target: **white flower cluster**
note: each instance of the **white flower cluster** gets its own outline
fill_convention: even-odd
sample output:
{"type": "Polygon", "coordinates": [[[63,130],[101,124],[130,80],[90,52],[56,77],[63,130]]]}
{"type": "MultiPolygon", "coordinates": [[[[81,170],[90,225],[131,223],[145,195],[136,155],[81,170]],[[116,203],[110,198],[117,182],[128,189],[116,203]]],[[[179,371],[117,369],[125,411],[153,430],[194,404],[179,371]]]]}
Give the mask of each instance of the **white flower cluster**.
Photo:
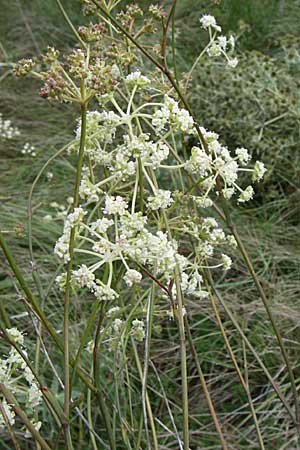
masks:
{"type": "Polygon", "coordinates": [[[154,196],[149,196],[148,199],[147,206],[152,210],[166,209],[167,208],[172,204],[173,200],[171,196],[171,192],[168,190],[164,190],[160,189],[156,191],[154,196]]]}
{"type": "Polygon", "coordinates": [[[35,147],[29,143],[25,143],[21,151],[22,154],[30,156],[35,157],[36,155],[35,147]]]}
{"type": "Polygon", "coordinates": [[[152,122],[153,127],[156,129],[157,133],[161,133],[167,129],[167,126],[172,128],[175,132],[175,130],[181,131],[187,134],[192,134],[195,132],[193,119],[187,110],[183,108],[180,108],[178,103],[172,98],[166,95],[164,99],[164,103],[162,107],[156,111],[153,115],[152,122]]]}
{"type": "Polygon", "coordinates": [[[70,258],[69,250],[69,246],[71,231],[72,228],[77,227],[81,222],[86,212],[80,207],[75,209],[73,212],[68,215],[64,224],[64,228],[62,236],[58,240],[54,248],[54,252],[58,257],[63,259],[64,263],[68,262],[70,258]]]}
{"type": "Polygon", "coordinates": [[[89,180],[88,176],[84,176],[81,181],[79,192],[81,199],[85,199],[87,200],[87,204],[97,202],[99,199],[99,195],[101,191],[101,189],[95,185],[89,180]]]}
{"type": "Polygon", "coordinates": [[[133,269],[128,269],[126,273],[123,278],[124,278],[125,283],[130,287],[134,284],[137,284],[141,282],[142,278],[142,274],[139,272],[133,269]]]}
{"type": "MultiPolygon", "coordinates": [[[[39,387],[35,381],[33,373],[17,350],[12,345],[7,356],[2,356],[0,360],[0,383],[2,383],[18,397],[24,403],[30,414],[33,414],[34,409],[41,403],[42,397],[39,387]],[[24,386],[24,381],[27,384],[24,386]]],[[[8,337],[18,345],[27,358],[27,352],[24,343],[24,336],[16,327],[5,330],[8,337]]],[[[5,399],[0,399],[5,412],[6,417],[11,426],[15,424],[15,414],[11,406],[7,403],[5,399]]],[[[5,427],[5,421],[1,413],[0,416],[0,428],[5,427]]],[[[37,429],[41,426],[40,421],[35,425],[37,429]]]]}
{"type": "Polygon", "coordinates": [[[132,322],[131,333],[136,340],[142,342],[145,336],[145,331],[144,327],[145,327],[144,321],[138,319],[134,319],[132,322]]]}
{"type": "Polygon", "coordinates": [[[134,72],[133,72],[126,76],[125,81],[127,84],[140,87],[144,87],[150,85],[151,81],[148,77],[142,75],[140,71],[138,70],[134,72]]]}
{"type": "MultiPolygon", "coordinates": [[[[149,80],[137,70],[123,79],[125,95],[108,94],[100,102],[103,112],[92,111],[87,114],[87,132],[86,153],[90,160],[89,167],[84,167],[79,193],[84,204],[66,217],[63,233],[56,243],[55,252],[65,263],[69,261],[69,245],[71,230],[76,226],[75,254],[85,257],[72,272],[72,284],[74,288],[87,289],[98,301],[114,301],[119,298],[121,285],[123,290],[122,297],[137,284],[144,285],[149,277],[162,283],[161,287],[168,286],[176,297],[175,271],[179,273],[183,295],[203,298],[209,295],[203,286],[202,271],[206,268],[228,270],[233,262],[225,250],[235,245],[234,237],[225,234],[213,217],[200,218],[196,207],[207,208],[213,206],[212,193],[216,199],[221,191],[227,200],[237,193],[237,202],[246,202],[253,197],[254,191],[251,185],[242,190],[238,178],[241,172],[251,173],[253,182],[260,181],[266,170],[262,162],[256,161],[250,169],[251,157],[247,149],[238,146],[232,154],[220,141],[218,134],[200,127],[204,142],[193,147],[189,159],[185,162],[178,154],[182,144],[182,136],[197,138],[197,128],[189,112],[170,96],[161,94],[159,101],[156,87],[146,93],[149,103],[140,104],[144,97],[136,93],[139,87],[149,85],[149,80]],[[197,183],[198,194],[193,195],[184,189],[187,176],[197,183]],[[90,204],[97,202],[92,213],[88,214],[90,204]],[[122,104],[125,96],[129,97],[126,105],[122,104]],[[171,184],[176,190],[168,189],[171,184]]],[[[210,32],[211,41],[209,48],[214,42],[227,55],[227,46],[234,47],[234,39],[216,35],[221,30],[212,16],[204,16],[201,21],[202,26],[210,32]]],[[[115,342],[125,326],[121,318],[111,317],[111,342],[115,342]]],[[[143,326],[137,319],[132,326],[132,334],[143,338],[143,326]]],[[[66,282],[66,273],[56,278],[59,285],[62,289],[66,282]]],[[[80,124],[76,132],[76,148],[80,137],[80,124]]]]}
{"type": "MultiPolygon", "coordinates": [[[[208,295],[207,291],[202,288],[203,279],[201,275],[199,274],[198,270],[194,270],[196,271],[190,273],[182,272],[181,275],[180,285],[182,293],[187,296],[192,296],[201,299],[206,298],[208,295]]],[[[172,294],[175,299],[177,294],[176,284],[174,283],[172,290],[172,294]]]]}
{"type": "MultiPolygon", "coordinates": [[[[107,334],[110,338],[106,341],[109,351],[114,351],[118,350],[121,346],[121,337],[126,329],[126,322],[117,316],[112,322],[107,334]]],[[[130,329],[129,333],[133,338],[139,342],[142,342],[145,336],[145,326],[144,321],[136,318],[132,320],[130,329]]],[[[109,310],[114,312],[107,315],[109,319],[113,315],[115,316],[118,311],[116,308],[112,308],[109,310]]]]}
{"type": "Polygon", "coordinates": [[[18,128],[13,126],[11,121],[8,119],[3,119],[3,116],[1,112],[0,114],[0,138],[9,140],[20,135],[20,132],[18,128]]]}
{"type": "Polygon", "coordinates": [[[257,161],[252,169],[248,168],[246,169],[242,168],[252,159],[246,148],[237,148],[235,151],[235,157],[231,155],[227,147],[221,145],[219,141],[219,137],[216,133],[208,131],[201,127],[201,131],[205,140],[207,148],[205,149],[201,147],[194,146],[191,151],[191,157],[186,163],[185,167],[187,171],[198,176],[203,177],[203,181],[200,185],[205,192],[205,196],[198,199],[198,204],[201,206],[210,206],[210,202],[206,205],[205,200],[210,192],[216,187],[217,177],[221,178],[224,184],[223,193],[224,197],[229,199],[233,196],[235,192],[239,192],[238,202],[245,202],[249,200],[253,197],[254,193],[252,186],[248,186],[245,190],[242,190],[237,183],[238,176],[238,172],[247,171],[252,173],[252,180],[255,182],[262,179],[266,170],[262,162],[257,161]]]}
{"type": "MultiPolygon", "coordinates": [[[[87,113],[86,124],[86,137],[85,150],[93,162],[103,164],[109,164],[111,161],[111,156],[105,149],[107,145],[112,143],[118,126],[122,122],[122,118],[117,114],[112,111],[107,112],[105,111],[100,112],[98,111],[90,111],[87,113]]],[[[71,145],[70,150],[74,150],[77,151],[79,147],[80,136],[81,132],[81,124],[79,119],[76,131],[76,136],[75,143],[71,145]]]]}
{"type": "Polygon", "coordinates": [[[214,16],[208,15],[204,15],[199,19],[201,25],[203,29],[208,30],[210,34],[210,40],[209,44],[207,48],[207,54],[211,57],[218,57],[222,55],[225,57],[228,66],[232,68],[236,67],[238,63],[238,59],[236,57],[232,58],[228,55],[228,50],[233,50],[235,46],[235,41],[233,36],[227,37],[223,35],[218,35],[218,33],[222,31],[220,26],[218,25],[214,16]],[[212,29],[215,33],[212,35],[211,31],[212,29]]]}
{"type": "Polygon", "coordinates": [[[203,15],[199,20],[203,29],[208,30],[206,29],[212,28],[216,30],[217,31],[221,31],[221,27],[218,25],[217,25],[215,17],[211,15],[203,15]]]}

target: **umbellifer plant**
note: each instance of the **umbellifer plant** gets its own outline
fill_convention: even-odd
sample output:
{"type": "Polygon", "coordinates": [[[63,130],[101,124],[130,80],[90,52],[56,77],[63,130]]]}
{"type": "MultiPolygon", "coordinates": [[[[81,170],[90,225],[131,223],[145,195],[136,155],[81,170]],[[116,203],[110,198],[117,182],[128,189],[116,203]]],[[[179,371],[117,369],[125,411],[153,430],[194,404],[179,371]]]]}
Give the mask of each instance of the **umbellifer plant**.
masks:
{"type": "Polygon", "coordinates": [[[39,78],[43,84],[38,95],[48,100],[77,104],[80,111],[74,139],[45,164],[34,183],[29,200],[29,249],[36,289],[30,289],[1,233],[0,244],[8,262],[39,325],[36,329],[47,363],[61,390],[63,399],[44,384],[42,377],[32,365],[23,333],[15,328],[2,329],[1,336],[11,350],[2,358],[0,368],[1,424],[16,439],[13,430],[17,418],[40,449],[59,448],[76,449],[83,434],[87,448],[134,449],[197,448],[197,437],[191,438],[191,421],[189,407],[188,359],[189,354],[219,440],[223,449],[233,448],[231,438],[222,427],[202,367],[191,329],[190,303],[210,301],[226,347],[247,400],[257,437],[257,447],[264,449],[265,445],[248,382],[233,351],[215,301],[221,303],[245,345],[256,359],[299,432],[299,408],[293,371],[262,286],[231,218],[231,206],[250,201],[254,195],[254,185],[261,180],[266,170],[262,162],[252,160],[246,148],[228,149],[215,131],[209,131],[199,124],[185,97],[193,73],[202,58],[219,58],[225,70],[233,70],[238,63],[234,53],[234,38],[224,36],[214,17],[206,14],[200,16],[200,25],[208,34],[208,42],[188,73],[181,78],[176,69],[175,28],[176,0],[167,12],[155,4],[144,12],[135,2],[122,11],[120,1],[83,0],[83,11],[94,19],[90,24],[75,30],[61,3],[56,1],[78,41],[75,48],[66,55],[51,47],[39,60],[24,59],[13,68],[17,76],[30,74],[39,78]],[[77,160],[72,198],[65,210],[63,230],[54,247],[54,254],[61,263],[52,289],[56,289],[61,302],[62,339],[41,306],[41,280],[34,259],[32,240],[32,194],[38,180],[53,159],[64,152],[77,160]],[[229,255],[234,247],[239,250],[252,276],[265,307],[278,342],[290,381],[295,412],[215,288],[213,277],[231,268],[232,259],[229,255]],[[168,399],[166,383],[151,358],[158,324],[163,326],[166,316],[179,335],[181,401],[176,404],[168,399]],[[78,295],[84,295],[91,307],[82,309],[83,327],[79,340],[73,337],[70,310],[78,295]],[[63,377],[41,336],[44,329],[62,355],[63,377]],[[158,400],[164,403],[169,421],[164,424],[159,413],[158,400]],[[249,174],[249,184],[245,186],[238,181],[241,171],[249,174]],[[157,378],[156,390],[149,386],[149,376],[157,378]],[[51,424],[51,433],[43,421],[45,416],[51,424]]]}

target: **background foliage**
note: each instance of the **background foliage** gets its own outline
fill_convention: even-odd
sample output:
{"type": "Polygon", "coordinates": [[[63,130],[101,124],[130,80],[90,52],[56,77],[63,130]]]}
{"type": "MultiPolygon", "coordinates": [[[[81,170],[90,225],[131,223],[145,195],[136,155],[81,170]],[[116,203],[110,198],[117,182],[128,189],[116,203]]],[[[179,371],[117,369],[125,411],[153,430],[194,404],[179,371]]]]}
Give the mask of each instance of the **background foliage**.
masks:
{"type": "MultiPolygon", "coordinates": [[[[294,362],[298,383],[300,376],[298,359],[299,347],[299,285],[300,265],[299,246],[300,188],[299,184],[300,158],[299,145],[300,121],[299,74],[300,70],[299,31],[300,6],[298,0],[257,0],[242,2],[238,0],[204,1],[181,0],[178,5],[176,22],[178,29],[176,41],[180,72],[187,72],[206,38],[200,31],[198,17],[205,12],[214,14],[226,33],[238,35],[237,45],[240,63],[235,71],[226,70],[216,62],[205,60],[198,65],[191,87],[190,99],[201,125],[218,132],[229,146],[245,146],[266,163],[268,174],[254,202],[249,206],[236,208],[234,215],[255,264],[256,269],[268,292],[274,313],[294,362]]],[[[50,105],[37,96],[38,84],[32,79],[12,79],[10,63],[21,57],[39,53],[49,44],[62,48],[72,45],[73,38],[54,2],[42,0],[0,0],[0,70],[1,113],[15,123],[21,131],[21,137],[11,142],[0,142],[0,179],[1,223],[29,280],[30,270],[27,248],[27,199],[31,185],[42,164],[64,143],[71,137],[77,113],[71,106],[50,105]],[[38,156],[34,158],[23,156],[20,151],[24,142],[30,142],[36,147],[38,156]]],[[[256,435],[246,407],[246,401],[238,383],[210,306],[204,302],[193,305],[195,340],[216,408],[235,449],[255,448],[256,435]]],[[[282,362],[259,299],[237,254],[234,268],[226,279],[217,280],[224,298],[265,363],[284,389],[289,390],[281,373],[282,362]]],[[[51,164],[52,180],[42,177],[35,196],[34,251],[45,282],[50,282],[49,273],[55,272],[56,264],[52,257],[53,243],[61,232],[61,221],[44,222],[45,215],[54,213],[49,207],[49,199],[64,204],[72,189],[73,166],[71,160],[62,157],[51,164]]],[[[250,378],[261,413],[259,417],[268,443],[266,448],[295,449],[293,436],[289,431],[289,423],[281,406],[271,395],[264,375],[251,355],[247,353],[223,311],[222,318],[237,356],[243,361],[250,378]]],[[[162,321],[158,330],[153,358],[165,382],[169,383],[168,395],[175,403],[178,396],[178,340],[172,325],[162,321]]],[[[190,387],[192,394],[191,416],[194,424],[193,448],[218,449],[218,444],[205,407],[199,412],[199,404],[205,405],[203,394],[192,390],[196,370],[190,360],[190,387]]],[[[30,318],[23,314],[26,310],[5,263],[1,258],[0,275],[0,293],[9,323],[17,323],[31,335],[33,328],[30,318]]],[[[75,26],[84,21],[80,13],[80,2],[69,0],[63,2],[75,26]]],[[[46,305],[49,316],[58,321],[61,308],[59,296],[53,294],[46,305]]],[[[76,331],[79,335],[85,317],[77,317],[76,305],[72,312],[76,331]]],[[[1,448],[8,449],[10,444],[7,436],[0,437],[1,448]]],[[[77,305],[84,303],[84,298],[77,298],[77,305]]],[[[152,373],[151,385],[158,385],[152,373]]],[[[31,449],[31,444],[24,441],[24,448],[31,449]]],[[[86,448],[82,441],[77,448],[86,448]]],[[[163,408],[159,402],[156,409],[163,408]]]]}

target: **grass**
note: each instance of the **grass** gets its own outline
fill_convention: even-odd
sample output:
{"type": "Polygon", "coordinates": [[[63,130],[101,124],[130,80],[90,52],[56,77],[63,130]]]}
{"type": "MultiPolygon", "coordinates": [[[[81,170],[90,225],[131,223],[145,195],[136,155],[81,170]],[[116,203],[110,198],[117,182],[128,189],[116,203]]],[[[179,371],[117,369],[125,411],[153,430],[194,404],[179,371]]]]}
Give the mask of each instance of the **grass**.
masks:
{"type": "MultiPolygon", "coordinates": [[[[1,82],[1,102],[4,114],[18,125],[22,133],[21,139],[0,146],[0,161],[2,172],[0,184],[1,224],[29,283],[33,286],[28,251],[27,200],[31,186],[42,164],[71,137],[78,112],[69,106],[55,106],[47,104],[35,95],[39,85],[31,80],[13,80],[9,74],[1,82]],[[36,159],[20,156],[22,140],[32,142],[36,147],[39,155],[36,159]]],[[[278,180],[276,171],[269,186],[276,182],[276,196],[265,196],[265,191],[250,208],[234,209],[235,220],[254,262],[256,271],[266,287],[275,317],[283,335],[294,365],[298,385],[300,374],[297,358],[299,351],[299,277],[300,273],[299,238],[299,186],[295,174],[298,170],[282,156],[282,181],[278,180]]],[[[192,332],[202,368],[220,420],[233,450],[257,449],[257,439],[244,392],[241,389],[210,303],[206,300],[189,305],[193,321],[192,332]]],[[[234,267],[226,280],[221,277],[215,282],[226,304],[287,398],[292,404],[287,377],[282,370],[282,361],[263,308],[244,265],[236,253],[234,267]]],[[[69,45],[72,37],[54,7],[47,2],[22,2],[23,14],[20,10],[20,2],[10,2],[1,20],[1,42],[5,50],[7,63],[43,48],[49,43],[69,45]],[[16,25],[14,36],[3,40],[12,23],[12,16],[16,25]]],[[[253,401],[256,406],[267,449],[287,450],[296,448],[293,431],[288,415],[275,397],[265,376],[255,357],[246,346],[229,317],[219,303],[221,318],[230,343],[244,375],[249,378],[253,401]]],[[[42,285],[46,291],[58,264],[52,256],[53,244],[61,232],[62,221],[45,222],[44,217],[54,212],[49,207],[49,199],[63,204],[71,193],[74,170],[71,158],[65,155],[54,161],[47,169],[55,175],[50,183],[43,174],[34,195],[33,245],[36,262],[42,275],[42,285]]],[[[179,428],[182,416],[179,398],[180,373],[179,362],[179,340],[176,328],[172,322],[157,316],[158,325],[155,331],[151,358],[162,384],[168,387],[165,394],[161,389],[154,369],[149,371],[148,385],[156,419],[162,421],[171,430],[172,425],[166,406],[166,396],[173,408],[176,422],[179,428]]],[[[227,0],[215,9],[227,29],[235,31],[241,18],[255,30],[254,36],[246,31],[241,40],[241,47],[262,49],[275,32],[272,23],[276,25],[283,2],[268,2],[269,13],[262,14],[263,3],[242,9],[241,3],[227,0]]],[[[189,355],[188,366],[190,399],[191,449],[219,449],[218,438],[211,423],[203,392],[199,388],[195,364],[189,355]]],[[[34,326],[26,305],[3,259],[0,264],[0,294],[9,321],[27,331],[29,340],[34,334],[34,326]]],[[[139,399],[140,378],[134,354],[125,353],[133,381],[131,386],[133,409],[128,406],[129,398],[122,398],[121,380],[117,390],[113,391],[111,366],[116,363],[114,355],[107,353],[102,368],[110,402],[129,418],[139,399]]],[[[80,339],[87,320],[87,315],[81,315],[80,311],[91,312],[92,300],[83,294],[76,299],[71,311],[73,344],[80,339]]],[[[43,307],[61,334],[62,299],[58,290],[53,288],[43,307]]],[[[61,402],[61,394],[57,380],[51,371],[43,354],[40,360],[40,371],[61,402]]],[[[193,9],[187,0],[178,6],[178,20],[183,26],[183,37],[190,43],[195,35],[189,36],[183,22],[193,9]]],[[[178,449],[178,444],[157,420],[157,425],[162,449],[178,449]]],[[[294,18],[291,13],[279,23],[278,34],[282,33],[285,22],[294,30],[294,18]]],[[[52,359],[58,369],[61,365],[61,358],[50,345],[52,359]]],[[[71,8],[72,2],[65,2],[75,23],[79,23],[78,13],[71,8]]],[[[11,448],[9,437],[5,434],[0,440],[1,448],[11,448]]],[[[75,396],[81,409],[82,385],[75,387],[75,396]]],[[[33,443],[22,439],[22,449],[34,449],[33,443]]],[[[87,449],[83,431],[77,430],[83,437],[77,448],[87,449]]],[[[104,432],[101,420],[95,416],[99,435],[104,432]]],[[[183,68],[190,57],[190,50],[182,58],[183,68]]],[[[293,12],[293,2],[289,2],[287,8],[293,12]]],[[[218,111],[216,111],[216,131],[218,127],[218,111]]],[[[278,133],[285,135],[278,123],[278,133]]],[[[165,313],[161,301],[161,317],[165,313]]],[[[195,96],[200,95],[195,88],[195,96]]]]}

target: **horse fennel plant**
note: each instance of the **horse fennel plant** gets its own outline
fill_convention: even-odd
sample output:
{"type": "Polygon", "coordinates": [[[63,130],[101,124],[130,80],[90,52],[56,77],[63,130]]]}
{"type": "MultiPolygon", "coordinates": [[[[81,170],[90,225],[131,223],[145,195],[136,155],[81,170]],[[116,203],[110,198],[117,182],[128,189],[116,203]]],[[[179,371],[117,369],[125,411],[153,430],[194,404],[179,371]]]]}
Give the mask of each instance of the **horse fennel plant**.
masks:
{"type": "MultiPolygon", "coordinates": [[[[63,232],[54,246],[54,252],[66,268],[57,278],[57,285],[64,295],[63,334],[64,402],[61,424],[67,449],[72,449],[76,443],[71,423],[74,386],[78,383],[80,359],[87,358],[90,369],[88,378],[81,376],[89,396],[94,395],[106,433],[100,437],[95,431],[91,411],[91,399],[87,402],[89,435],[94,449],[102,438],[112,449],[135,446],[135,430],[145,428],[147,448],[159,448],[159,440],[147,387],[147,379],[152,329],[162,310],[177,322],[180,338],[182,399],[182,439],[173,422],[178,447],[188,450],[190,440],[186,349],[186,333],[199,369],[201,382],[206,391],[212,417],[224,449],[227,445],[202,375],[189,328],[188,299],[200,301],[211,296],[206,275],[207,270],[229,270],[233,261],[226,252],[236,245],[236,238],[224,231],[216,219],[207,212],[219,201],[236,199],[239,204],[251,200],[254,194],[252,184],[241,186],[239,180],[240,172],[248,172],[254,183],[260,181],[265,173],[264,163],[257,161],[251,165],[251,156],[245,147],[230,151],[219,139],[218,134],[197,124],[180,90],[180,86],[167,68],[166,45],[168,27],[175,7],[168,16],[159,6],[150,6],[147,16],[135,3],[116,15],[111,14],[118,2],[84,2],[85,13],[99,15],[102,20],[74,31],[80,45],[62,58],[58,50],[50,47],[41,60],[25,59],[15,66],[15,75],[24,75],[30,72],[44,82],[39,95],[52,101],[71,102],[79,105],[81,112],[75,132],[75,139],[68,147],[68,153],[78,156],[72,206],[64,222],[63,232]],[[75,290],[93,298],[94,305],[76,352],[69,332],[71,295],[75,290]],[[110,405],[111,390],[105,388],[100,358],[106,352],[113,355],[116,371],[129,388],[124,394],[130,404],[130,427],[122,415],[124,408],[119,397],[110,405]],[[164,73],[163,78],[157,69],[151,72],[139,54],[140,49],[155,64],[157,57],[151,55],[143,42],[162,20],[164,24],[162,46],[164,65],[154,64],[164,73]],[[131,342],[140,372],[143,395],[138,406],[132,406],[130,373],[127,362],[131,342]],[[143,373],[136,348],[138,342],[145,343],[143,373]],[[187,156],[186,146],[191,138],[195,143],[187,156]],[[138,420],[142,410],[143,423],[138,420]]],[[[223,37],[214,17],[205,15],[200,18],[201,26],[209,32],[209,43],[200,57],[221,57],[228,70],[234,70],[238,60],[231,55],[235,39],[223,37]]],[[[153,45],[153,55],[160,53],[159,45],[153,45]]],[[[120,389],[118,379],[113,376],[117,393],[120,389]]],[[[54,333],[45,320],[40,317],[54,338],[54,333]]],[[[195,64],[187,76],[192,76],[195,64]]],[[[139,432],[138,446],[142,439],[139,432]]]]}

